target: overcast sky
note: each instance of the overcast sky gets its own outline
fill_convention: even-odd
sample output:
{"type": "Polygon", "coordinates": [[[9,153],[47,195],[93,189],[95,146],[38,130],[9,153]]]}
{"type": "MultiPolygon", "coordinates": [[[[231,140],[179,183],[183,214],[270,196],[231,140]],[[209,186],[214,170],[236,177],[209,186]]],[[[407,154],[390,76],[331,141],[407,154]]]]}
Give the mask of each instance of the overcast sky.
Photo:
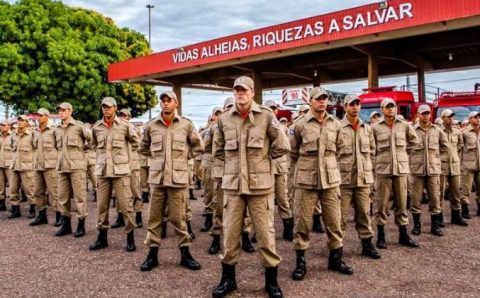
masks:
{"type": "MultiPolygon", "coordinates": [[[[62,0],[67,5],[86,8],[95,10],[113,19],[116,24],[121,27],[128,27],[144,34],[148,37],[148,13],[147,4],[155,5],[150,14],[152,18],[151,25],[152,45],[154,52],[158,52],[220,37],[326,13],[377,2],[368,0],[343,0],[339,1],[325,0],[278,0],[274,1],[258,0],[227,1],[223,0],[166,0],[162,1],[128,0],[62,0]]],[[[184,90],[183,100],[184,114],[192,119],[197,126],[205,123],[205,119],[213,108],[218,105],[222,105],[224,99],[231,95],[227,93],[192,90],[184,90]]],[[[426,74],[426,82],[451,91],[472,90],[474,82],[480,82],[480,70],[466,70],[453,73],[433,74],[426,74]]],[[[367,84],[366,80],[344,84],[325,85],[326,89],[342,92],[354,92],[359,93],[367,84]]],[[[380,85],[403,85],[407,82],[405,77],[380,79],[380,85]]],[[[269,99],[280,100],[282,90],[274,90],[265,92],[264,98],[269,99]]],[[[411,83],[416,85],[416,76],[411,76],[411,83]]],[[[152,112],[155,116],[158,111],[152,112]]],[[[159,88],[160,92],[165,89],[159,88]]]]}

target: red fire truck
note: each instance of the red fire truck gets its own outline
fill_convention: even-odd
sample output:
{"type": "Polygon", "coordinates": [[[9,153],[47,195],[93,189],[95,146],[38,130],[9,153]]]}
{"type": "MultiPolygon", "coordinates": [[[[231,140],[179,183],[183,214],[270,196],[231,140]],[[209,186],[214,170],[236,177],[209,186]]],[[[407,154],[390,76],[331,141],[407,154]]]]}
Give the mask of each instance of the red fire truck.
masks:
{"type": "Polygon", "coordinates": [[[436,117],[440,117],[443,110],[448,109],[452,110],[455,114],[455,118],[460,121],[468,119],[468,114],[473,111],[480,111],[480,84],[477,83],[475,86],[475,91],[471,92],[445,92],[441,93],[438,99],[434,103],[436,111],[436,117]]]}

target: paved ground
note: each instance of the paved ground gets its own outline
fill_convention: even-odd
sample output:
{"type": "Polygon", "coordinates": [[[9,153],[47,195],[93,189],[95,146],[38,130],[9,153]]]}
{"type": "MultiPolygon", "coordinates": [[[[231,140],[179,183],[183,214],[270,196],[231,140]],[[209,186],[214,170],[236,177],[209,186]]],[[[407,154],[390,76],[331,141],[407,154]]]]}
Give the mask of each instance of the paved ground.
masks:
{"type": "MultiPolygon", "coordinates": [[[[124,251],[125,237],[121,230],[111,230],[109,235],[110,247],[102,251],[90,252],[87,246],[97,238],[94,228],[95,204],[90,202],[87,224],[87,235],[79,240],[69,236],[61,238],[52,237],[57,229],[52,226],[28,227],[28,219],[7,220],[7,212],[0,212],[0,297],[171,297],[209,297],[212,289],[220,281],[220,256],[211,256],[206,253],[211,240],[207,233],[200,233],[202,201],[191,201],[195,217],[193,223],[197,237],[192,248],[192,253],[202,265],[202,270],[193,272],[178,266],[179,254],[171,228],[159,255],[160,266],[148,273],[140,272],[139,267],[149,250],[142,243],[146,232],[144,228],[136,231],[137,251],[129,254],[124,251]]],[[[396,244],[398,234],[391,217],[387,230],[388,250],[382,252],[382,260],[371,260],[360,256],[360,246],[353,224],[349,225],[345,242],[344,260],[355,269],[354,276],[344,276],[326,270],[327,254],[325,233],[313,235],[312,247],[307,253],[308,274],[304,281],[293,282],[290,277],[295,258],[291,243],[281,240],[281,221],[276,218],[277,236],[277,250],[284,260],[280,266],[279,282],[286,297],[402,297],[406,296],[429,297],[478,297],[480,290],[480,232],[480,217],[473,218],[468,229],[447,224],[444,238],[438,238],[426,233],[418,237],[421,242],[421,249],[407,249],[396,244]]],[[[263,290],[264,277],[257,253],[251,255],[243,253],[237,269],[238,290],[231,297],[265,297],[263,290]]],[[[424,231],[429,231],[429,217],[423,216],[424,231]]],[[[26,206],[22,206],[23,217],[27,212],[26,206]]],[[[111,208],[111,221],[115,217],[111,208]]],[[[477,206],[471,208],[474,215],[477,206]]],[[[49,213],[51,220],[54,214],[49,213]]]]}

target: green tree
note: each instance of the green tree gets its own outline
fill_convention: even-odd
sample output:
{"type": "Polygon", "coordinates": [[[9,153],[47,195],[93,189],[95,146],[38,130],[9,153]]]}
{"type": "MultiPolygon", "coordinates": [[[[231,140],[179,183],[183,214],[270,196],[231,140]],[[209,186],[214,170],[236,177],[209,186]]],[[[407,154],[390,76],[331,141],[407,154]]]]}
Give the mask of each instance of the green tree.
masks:
{"type": "Polygon", "coordinates": [[[92,122],[99,118],[99,107],[102,97],[109,96],[116,98],[120,108],[127,107],[131,108],[133,118],[158,104],[154,87],[135,84],[107,84],[107,66],[111,63],[145,55],[150,53],[148,42],[143,35],[127,28],[118,28],[111,19],[91,10],[69,7],[60,2],[49,0],[21,0],[13,4],[0,0],[0,99],[20,113],[36,111],[40,106],[54,111],[59,102],[70,101],[74,107],[74,116],[80,120],[92,122]]]}

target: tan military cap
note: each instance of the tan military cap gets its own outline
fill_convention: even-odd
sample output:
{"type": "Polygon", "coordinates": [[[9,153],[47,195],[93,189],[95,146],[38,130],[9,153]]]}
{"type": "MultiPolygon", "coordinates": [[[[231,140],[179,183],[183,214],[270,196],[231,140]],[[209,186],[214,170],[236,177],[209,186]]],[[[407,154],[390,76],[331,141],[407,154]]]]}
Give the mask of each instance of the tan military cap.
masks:
{"type": "Polygon", "coordinates": [[[309,98],[312,99],[312,98],[314,99],[318,98],[323,95],[329,96],[328,95],[328,93],[325,88],[321,87],[314,87],[316,88],[312,88],[309,94],[309,98]]]}
{"type": "Polygon", "coordinates": [[[21,115],[17,117],[17,120],[21,120],[29,122],[27,121],[29,120],[28,117],[26,115],[21,115]]]}
{"type": "Polygon", "coordinates": [[[252,79],[250,77],[246,76],[240,76],[242,77],[238,77],[234,82],[233,88],[239,86],[245,89],[249,89],[253,90],[254,88],[254,83],[252,79]]]}
{"type": "Polygon", "coordinates": [[[307,111],[311,108],[310,107],[309,105],[302,105],[299,107],[299,111],[302,112],[307,111]]]}
{"type": "Polygon", "coordinates": [[[122,114],[126,115],[131,116],[131,112],[130,109],[126,108],[124,108],[120,110],[119,113],[122,114]]]}
{"type": "Polygon", "coordinates": [[[344,105],[347,105],[355,101],[359,101],[360,103],[360,99],[357,95],[353,94],[347,94],[349,95],[345,96],[344,101],[344,105]]]}
{"type": "Polygon", "coordinates": [[[218,112],[223,112],[223,109],[220,107],[215,107],[212,111],[212,115],[214,115],[218,112]]]}
{"type": "Polygon", "coordinates": [[[49,116],[50,114],[48,110],[44,108],[40,108],[36,113],[36,114],[44,116],[49,116]]]}
{"type": "Polygon", "coordinates": [[[224,102],[223,110],[224,109],[225,109],[232,106],[234,103],[234,99],[231,97],[227,98],[224,102]]]}
{"type": "Polygon", "coordinates": [[[269,107],[273,107],[278,108],[278,104],[274,101],[273,100],[269,100],[265,102],[264,105],[265,106],[269,107]]]}
{"type": "Polygon", "coordinates": [[[281,117],[279,121],[280,122],[288,122],[288,119],[285,117],[281,117]]]}
{"type": "Polygon", "coordinates": [[[370,119],[376,115],[381,116],[381,114],[377,111],[372,111],[370,114],[369,119],[370,119]]]}
{"type": "Polygon", "coordinates": [[[64,102],[58,105],[59,110],[60,108],[63,109],[68,109],[72,111],[73,111],[73,108],[71,104],[67,102],[64,102]]]}
{"type": "Polygon", "coordinates": [[[448,117],[455,116],[455,114],[452,110],[448,109],[446,109],[442,111],[441,116],[442,117],[448,117]]]}
{"type": "Polygon", "coordinates": [[[381,108],[383,108],[387,106],[389,104],[394,104],[392,105],[396,106],[396,102],[392,99],[388,98],[384,98],[386,99],[383,99],[380,105],[381,108]]]}
{"type": "Polygon", "coordinates": [[[0,125],[10,125],[10,121],[6,119],[0,121],[0,125]]]}
{"type": "Polygon", "coordinates": [[[443,124],[443,120],[439,117],[437,118],[436,118],[434,122],[435,124],[439,125],[443,124]]]}
{"type": "Polygon", "coordinates": [[[469,113],[468,117],[469,119],[475,117],[480,114],[480,112],[476,111],[473,111],[469,113]]]}
{"type": "Polygon", "coordinates": [[[430,113],[431,111],[431,109],[429,105],[423,104],[419,106],[418,110],[417,110],[419,114],[422,114],[428,112],[430,113]]]}
{"type": "Polygon", "coordinates": [[[178,102],[177,96],[176,96],[175,92],[171,91],[164,91],[160,96],[160,100],[161,100],[166,96],[172,99],[173,99],[178,102]]]}
{"type": "Polygon", "coordinates": [[[111,97],[105,97],[104,99],[103,97],[101,104],[102,106],[105,105],[110,107],[115,106],[117,106],[117,103],[115,99],[111,97]]]}

